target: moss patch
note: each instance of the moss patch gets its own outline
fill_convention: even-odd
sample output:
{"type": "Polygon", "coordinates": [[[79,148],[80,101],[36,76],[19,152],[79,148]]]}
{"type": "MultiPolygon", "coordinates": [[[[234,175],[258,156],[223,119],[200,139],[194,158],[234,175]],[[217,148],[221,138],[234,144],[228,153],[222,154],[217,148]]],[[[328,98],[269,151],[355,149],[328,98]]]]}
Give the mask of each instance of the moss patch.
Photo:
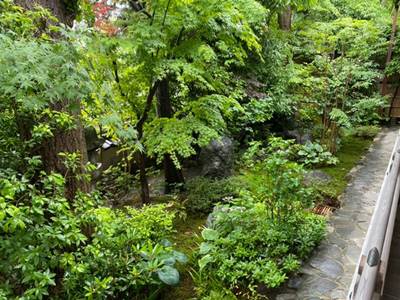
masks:
{"type": "Polygon", "coordinates": [[[175,228],[177,232],[173,238],[173,242],[178,250],[186,254],[189,259],[189,263],[179,268],[181,277],[180,284],[176,287],[164,292],[162,299],[165,300],[169,300],[186,299],[184,300],[194,299],[195,295],[194,284],[190,272],[191,268],[198,262],[194,260],[193,255],[197,250],[200,240],[199,235],[206,221],[206,217],[202,217],[189,215],[185,220],[178,221],[175,228]]]}
{"type": "Polygon", "coordinates": [[[330,197],[337,199],[344,191],[348,183],[348,179],[347,175],[353,167],[357,165],[361,158],[366,152],[372,143],[373,142],[372,138],[368,139],[363,138],[349,135],[344,137],[342,141],[342,145],[340,149],[337,154],[339,161],[338,165],[322,168],[320,169],[332,177],[332,181],[327,184],[323,184],[319,187],[320,191],[330,197]]]}

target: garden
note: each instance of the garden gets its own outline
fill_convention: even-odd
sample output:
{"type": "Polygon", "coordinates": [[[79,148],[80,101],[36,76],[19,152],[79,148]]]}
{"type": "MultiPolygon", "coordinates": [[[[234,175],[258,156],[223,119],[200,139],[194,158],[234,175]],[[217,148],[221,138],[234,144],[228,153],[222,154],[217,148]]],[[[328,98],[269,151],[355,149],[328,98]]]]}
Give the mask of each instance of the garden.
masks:
{"type": "Polygon", "coordinates": [[[359,161],[383,127],[390,123],[390,110],[399,88],[400,48],[397,42],[399,0],[158,0],[2,0],[0,4],[0,299],[57,299],[218,300],[273,299],[276,292],[302,267],[325,237],[329,215],[341,206],[340,197],[349,182],[348,173],[359,161]]]}

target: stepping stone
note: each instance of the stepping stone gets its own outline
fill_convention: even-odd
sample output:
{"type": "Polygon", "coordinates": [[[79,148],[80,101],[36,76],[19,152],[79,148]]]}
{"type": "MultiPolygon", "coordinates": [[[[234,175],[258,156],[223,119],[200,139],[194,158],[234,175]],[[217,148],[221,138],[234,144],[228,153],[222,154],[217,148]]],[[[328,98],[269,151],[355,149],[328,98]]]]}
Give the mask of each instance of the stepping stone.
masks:
{"type": "Polygon", "coordinates": [[[330,278],[334,279],[340,277],[338,276],[342,275],[344,270],[341,264],[334,260],[329,258],[325,259],[320,259],[314,260],[310,262],[311,266],[319,270],[324,274],[330,278]]]}

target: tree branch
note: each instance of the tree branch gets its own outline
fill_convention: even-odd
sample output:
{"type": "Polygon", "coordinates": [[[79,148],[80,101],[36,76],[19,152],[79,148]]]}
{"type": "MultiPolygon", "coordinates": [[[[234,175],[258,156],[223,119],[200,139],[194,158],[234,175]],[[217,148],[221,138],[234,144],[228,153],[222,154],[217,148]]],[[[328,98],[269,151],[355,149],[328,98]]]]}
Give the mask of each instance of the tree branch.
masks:
{"type": "Polygon", "coordinates": [[[114,76],[116,84],[117,83],[121,96],[125,97],[126,96],[123,90],[122,89],[120,82],[120,78],[119,77],[117,61],[114,58],[112,61],[114,72],[114,76]]]}
{"type": "Polygon", "coordinates": [[[168,1],[164,14],[162,24],[163,28],[164,27],[167,15],[171,1],[172,0],[168,0],[168,1]]]}
{"type": "Polygon", "coordinates": [[[152,19],[152,15],[148,12],[146,11],[144,6],[139,1],[135,0],[132,0],[129,2],[131,6],[136,12],[140,12],[144,14],[149,18],[152,19]]]}
{"type": "Polygon", "coordinates": [[[138,133],[138,139],[140,140],[143,136],[143,128],[144,124],[146,121],[151,108],[154,97],[158,88],[160,82],[158,81],[157,81],[150,87],[149,92],[147,98],[145,107],[143,113],[136,126],[136,129],[138,133]]]}

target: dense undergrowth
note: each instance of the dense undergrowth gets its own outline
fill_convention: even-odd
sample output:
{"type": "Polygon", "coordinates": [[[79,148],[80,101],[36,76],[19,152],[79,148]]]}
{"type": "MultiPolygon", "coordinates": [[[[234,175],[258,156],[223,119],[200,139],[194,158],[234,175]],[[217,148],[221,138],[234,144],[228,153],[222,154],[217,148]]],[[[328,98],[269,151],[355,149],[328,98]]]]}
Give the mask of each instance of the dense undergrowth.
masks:
{"type": "MultiPolygon", "coordinates": [[[[206,212],[210,211],[212,206],[208,206],[203,212],[196,210],[196,214],[188,214],[186,219],[179,222],[175,227],[177,231],[174,241],[180,251],[185,252],[190,260],[188,264],[181,267],[183,275],[182,281],[177,288],[169,291],[163,295],[163,299],[169,300],[176,299],[191,299],[196,294],[196,290],[200,287],[200,291],[204,294],[211,290],[209,299],[236,299],[223,284],[221,286],[221,281],[214,277],[210,278],[210,274],[215,274],[215,270],[198,272],[198,258],[197,249],[202,242],[201,232],[208,221],[206,212]]],[[[318,169],[332,177],[328,182],[317,182],[314,187],[317,194],[315,198],[326,205],[340,205],[339,197],[343,192],[349,181],[348,174],[352,168],[356,166],[371,144],[373,136],[359,137],[353,133],[347,135],[343,138],[341,147],[337,154],[339,161],[336,165],[327,166],[318,169]]],[[[222,181],[218,180],[209,180],[211,185],[206,184],[207,180],[202,177],[201,182],[194,190],[189,189],[189,198],[193,196],[200,203],[207,203],[211,200],[239,194],[234,191],[227,195],[225,185],[229,181],[229,189],[243,187],[243,182],[239,184],[243,175],[238,175],[222,181]],[[210,190],[208,186],[218,186],[219,182],[219,188],[210,190]]],[[[257,238],[253,228],[247,231],[239,228],[243,234],[238,234],[233,231],[229,234],[236,234],[240,240],[237,244],[242,246],[248,241],[254,242],[257,238]],[[250,236],[247,240],[246,233],[250,236]]],[[[322,226],[317,229],[303,232],[305,237],[314,237],[314,242],[320,241],[323,225],[317,221],[313,226],[322,226]]],[[[222,219],[229,224],[237,219],[230,215],[226,216],[227,211],[221,210],[222,219]]],[[[262,286],[256,286],[262,292],[267,294],[269,290],[262,286]]],[[[263,223],[252,216],[252,222],[250,226],[254,226],[255,222],[263,223]]],[[[258,173],[247,175],[252,183],[251,177],[259,177],[258,173]]],[[[283,276],[277,276],[276,281],[283,280],[283,276]]],[[[225,206],[226,200],[217,202],[225,206]]],[[[294,262],[293,266],[296,270],[299,264],[294,262]]],[[[241,212],[233,211],[231,215],[240,214],[241,212]]],[[[296,262],[302,262],[301,255],[296,262]]],[[[260,215],[265,210],[261,206],[260,215]]],[[[220,237],[214,242],[218,245],[220,237]]],[[[193,208],[199,208],[195,203],[193,208]]],[[[241,289],[242,294],[247,292],[241,289]]],[[[282,242],[283,247],[287,246],[282,242]]],[[[219,252],[226,253],[219,249],[219,252]]],[[[290,271],[286,273],[290,276],[290,271]]],[[[281,274],[278,270],[277,274],[281,274]]],[[[227,248],[233,253],[231,249],[227,248]]]]}
{"type": "Polygon", "coordinates": [[[47,10],[26,1],[3,0],[0,6],[0,299],[256,299],[267,297],[297,271],[324,237],[326,219],[312,212],[317,205],[340,207],[340,195],[347,184],[347,174],[364,153],[385,120],[390,81],[399,73],[398,48],[395,29],[391,34],[391,10],[399,10],[399,2],[336,0],[313,1],[231,0],[71,1],[67,8],[62,0],[52,0],[47,10]],[[384,77],[381,92],[378,84],[384,77]]]}

